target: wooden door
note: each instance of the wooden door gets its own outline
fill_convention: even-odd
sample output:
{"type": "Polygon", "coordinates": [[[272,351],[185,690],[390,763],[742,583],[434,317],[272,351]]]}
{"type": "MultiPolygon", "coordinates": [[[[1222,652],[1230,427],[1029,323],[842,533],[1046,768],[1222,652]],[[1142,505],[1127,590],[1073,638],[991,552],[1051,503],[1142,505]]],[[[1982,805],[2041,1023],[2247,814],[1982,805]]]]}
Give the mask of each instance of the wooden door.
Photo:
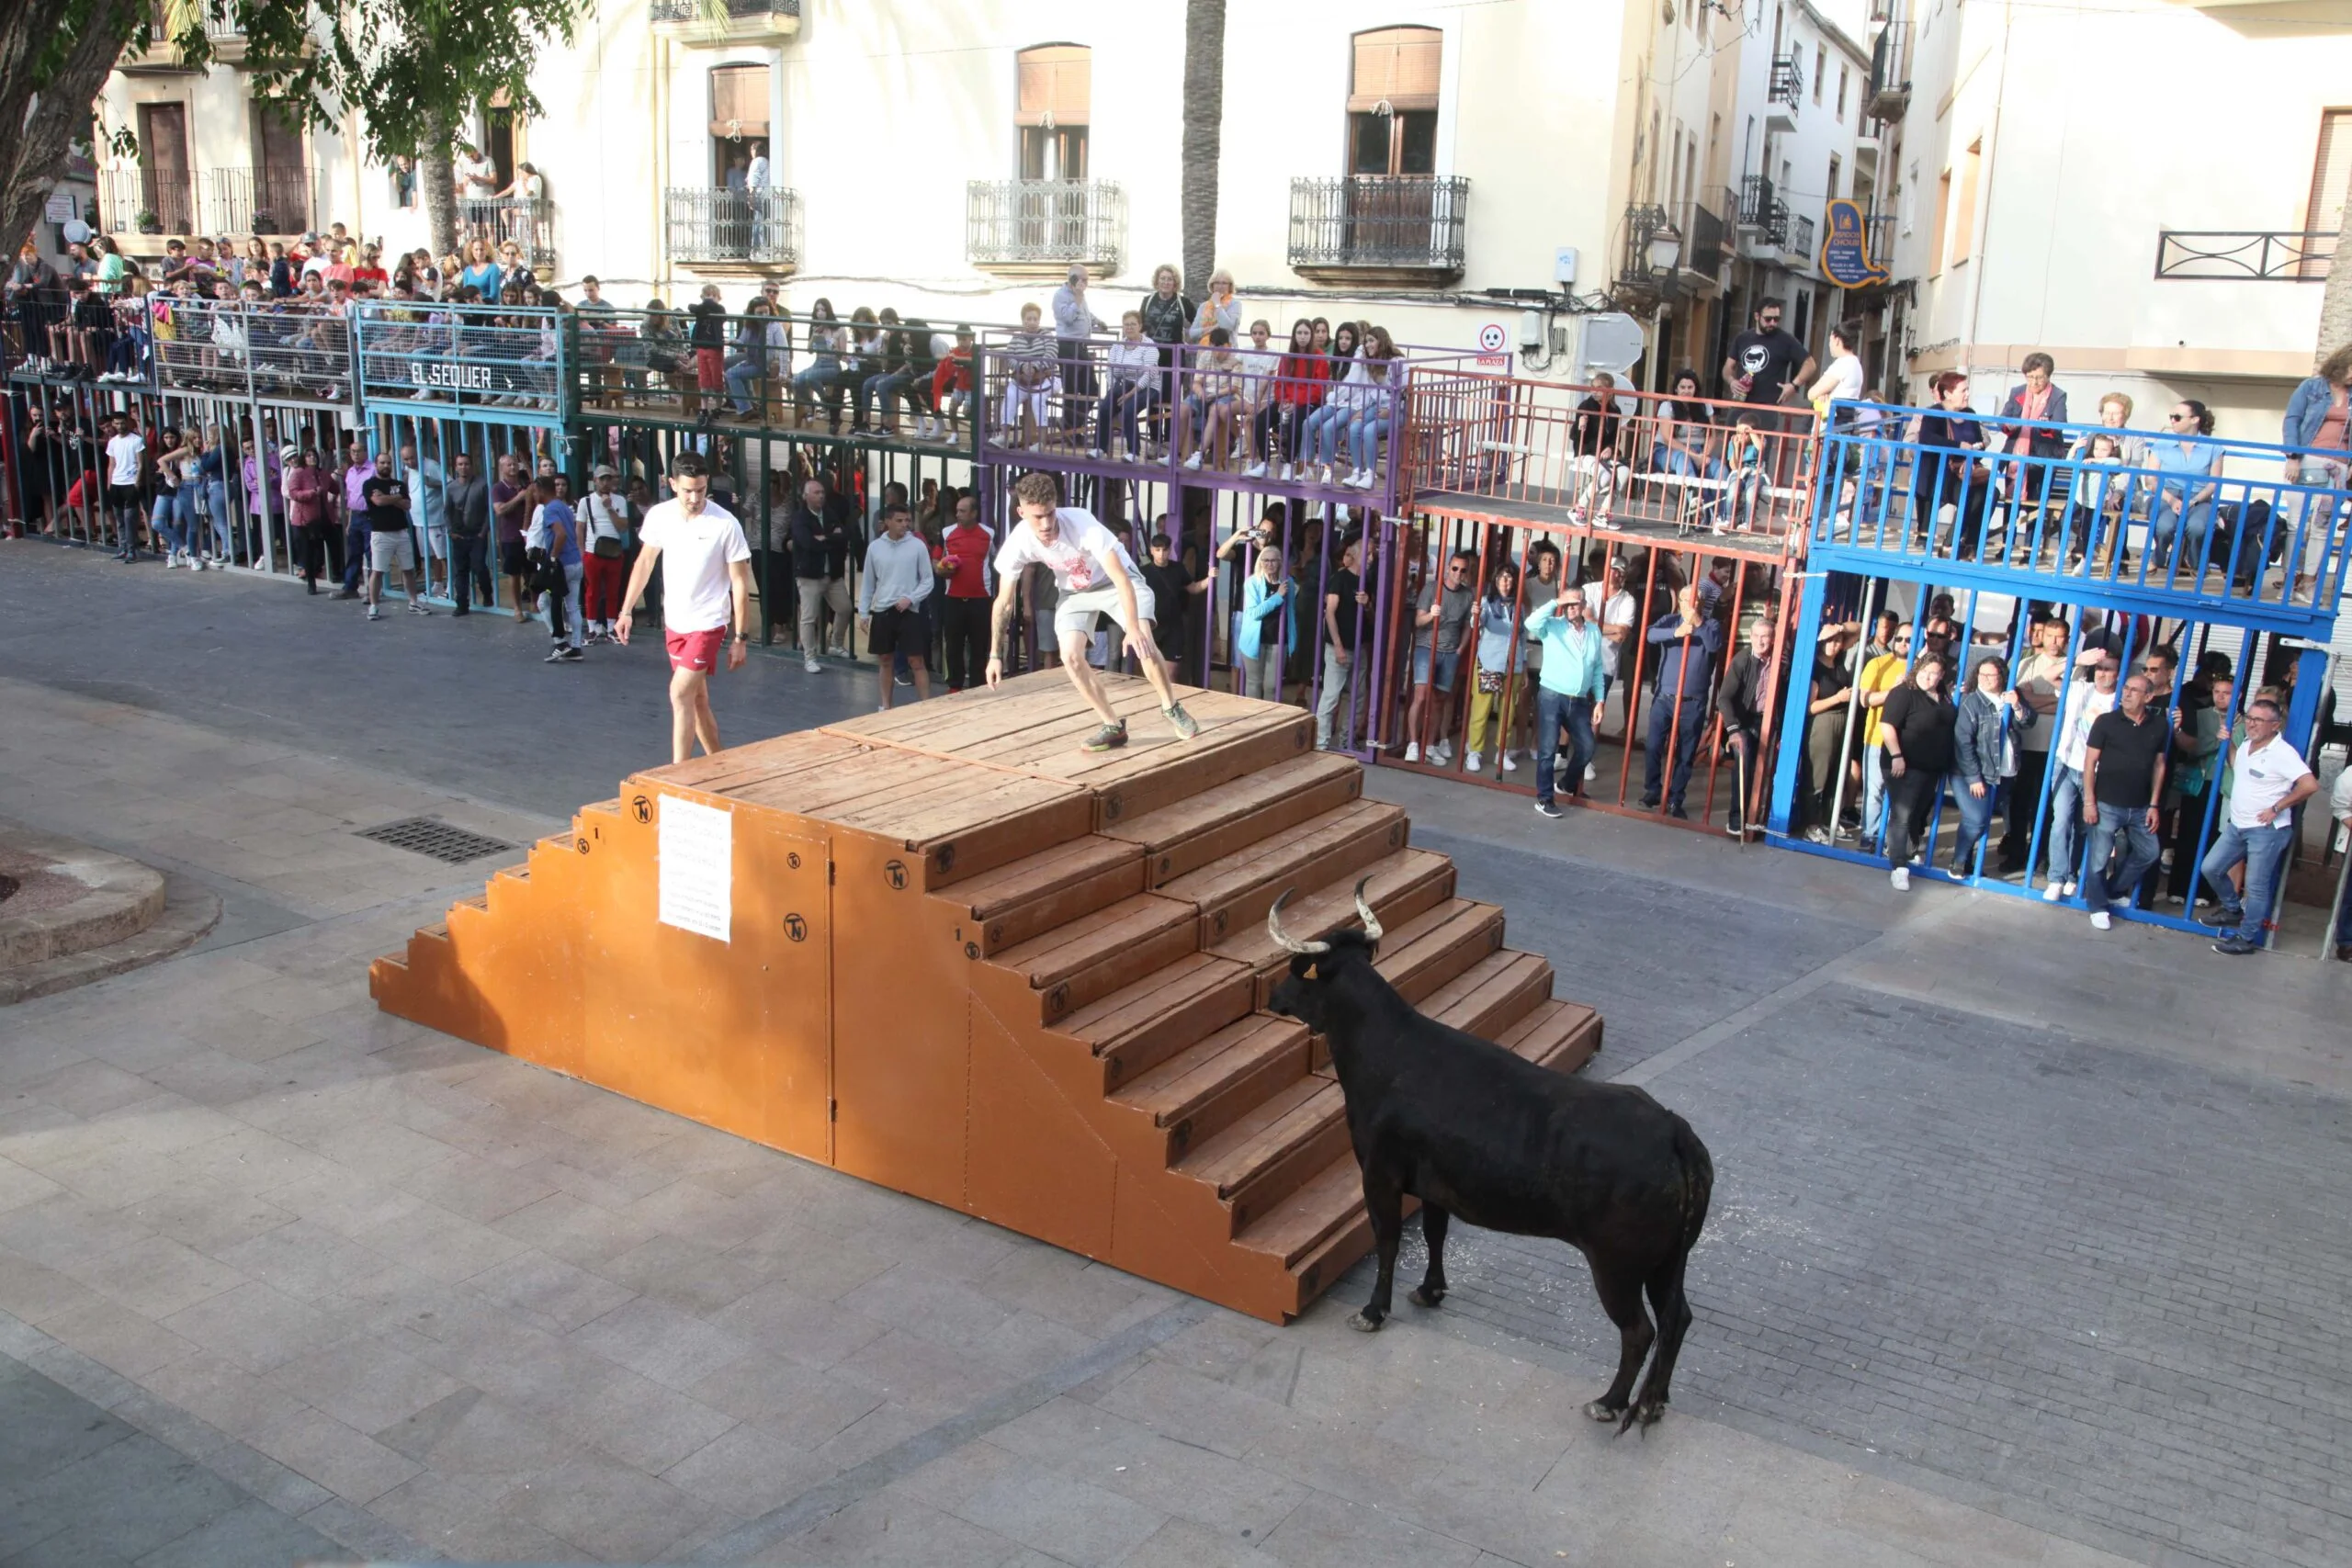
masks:
{"type": "Polygon", "coordinates": [[[144,209],[156,214],[162,232],[185,235],[193,230],[192,171],[185,106],[177,103],[141,105],[139,115],[139,134],[141,145],[141,199],[144,209]]]}

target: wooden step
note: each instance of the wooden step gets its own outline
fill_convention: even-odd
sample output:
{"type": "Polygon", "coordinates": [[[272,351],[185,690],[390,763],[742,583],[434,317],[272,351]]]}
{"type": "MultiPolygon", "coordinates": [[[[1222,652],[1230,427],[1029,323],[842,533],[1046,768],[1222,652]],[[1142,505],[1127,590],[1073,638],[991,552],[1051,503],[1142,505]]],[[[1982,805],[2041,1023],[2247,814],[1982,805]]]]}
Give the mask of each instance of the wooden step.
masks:
{"type": "Polygon", "coordinates": [[[1406,845],[1409,824],[1402,809],[1387,803],[1358,799],[1227,853],[1194,871],[1163,884],[1159,890],[1168,897],[1190,899],[1201,909],[1201,946],[1211,948],[1251,923],[1262,923],[1267,909],[1287,888],[1305,893],[1351,876],[1406,845]]]}
{"type": "Polygon", "coordinates": [[[1337,1083],[1310,1077],[1273,1094],[1236,1119],[1232,1125],[1201,1143],[1173,1168],[1177,1174],[1208,1186],[1227,1206],[1231,1234],[1237,1234],[1279,1204],[1350,1148],[1343,1098],[1337,1083]]]}
{"type": "Polygon", "coordinates": [[[1428,1018],[1487,1040],[1498,1040],[1502,1033],[1549,998],[1553,974],[1547,960],[1539,955],[1505,949],[1491,953],[1435,990],[1420,1007],[1428,1018]]]}
{"type": "Polygon", "coordinates": [[[1427,1012],[1426,998],[1502,946],[1503,911],[1494,906],[1454,897],[1385,934],[1375,968],[1408,1002],[1427,1012]]]}
{"type": "Polygon", "coordinates": [[[1253,1012],[1184,1048],[1132,1079],[1113,1100],[1150,1116],[1155,1125],[1167,1131],[1169,1160],[1180,1160],[1192,1145],[1225,1130],[1250,1110],[1306,1076],[1309,1033],[1298,1021],[1253,1012]]]}
{"type": "Polygon", "coordinates": [[[961,919],[971,922],[964,940],[977,942],[982,956],[993,955],[1144,890],[1145,863],[1139,847],[1106,837],[1090,835],[1036,852],[1001,867],[954,884],[951,890],[933,896],[956,906],[961,919]]]}
{"type": "Polygon", "coordinates": [[[1091,915],[1013,946],[988,962],[1019,975],[1039,999],[1039,1022],[1051,1023],[1198,950],[1198,915],[1192,904],[1147,893],[1125,898],[1091,915]]]}
{"type": "Polygon", "coordinates": [[[1293,1194],[1267,1209],[1234,1237],[1238,1247],[1277,1258],[1285,1269],[1292,1269],[1329,1238],[1352,1224],[1368,1224],[1364,1211],[1361,1168],[1351,1149],[1312,1175],[1293,1194]]]}
{"type": "Polygon", "coordinates": [[[1312,753],[1287,761],[1125,822],[1106,826],[1104,835],[1136,844],[1146,858],[1148,886],[1157,887],[1223,856],[1358,798],[1364,770],[1352,759],[1335,753],[1312,753]]]}
{"type": "MultiPolygon", "coordinates": [[[[1448,857],[1425,850],[1408,848],[1377,861],[1370,868],[1365,895],[1387,932],[1396,931],[1413,919],[1453,897],[1455,872],[1448,857]]],[[[1284,930],[1301,940],[1320,939],[1338,929],[1361,927],[1353,901],[1354,877],[1347,877],[1293,900],[1283,910],[1284,930]]],[[[1264,1008],[1272,985],[1287,971],[1290,954],[1274,942],[1262,918],[1247,924],[1211,949],[1216,955],[1245,964],[1258,976],[1254,1006],[1264,1008]]]]}
{"type": "Polygon", "coordinates": [[[1505,1029],[1495,1041],[1532,1063],[1567,1075],[1579,1071],[1600,1049],[1601,1042],[1601,1019],[1594,1010],[1575,1003],[1554,999],[1540,1003],[1520,1021],[1505,1029]]]}
{"type": "Polygon", "coordinates": [[[1250,1012],[1250,976],[1237,964],[1189,952],[1140,978],[1070,1012],[1055,1030],[1078,1041],[1102,1064],[1102,1090],[1110,1092],[1195,1046],[1250,1012]]]}

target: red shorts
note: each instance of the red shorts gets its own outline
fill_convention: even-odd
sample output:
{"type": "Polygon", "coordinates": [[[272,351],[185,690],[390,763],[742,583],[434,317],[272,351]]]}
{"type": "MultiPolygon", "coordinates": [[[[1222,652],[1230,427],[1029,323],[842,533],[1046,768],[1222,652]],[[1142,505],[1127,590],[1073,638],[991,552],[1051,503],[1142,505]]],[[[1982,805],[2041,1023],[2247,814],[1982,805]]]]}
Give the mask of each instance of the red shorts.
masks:
{"type": "Polygon", "coordinates": [[[726,385],[723,350],[709,348],[697,348],[695,352],[699,390],[709,391],[724,391],[726,385]]]}
{"type": "Polygon", "coordinates": [[[673,669],[707,673],[716,670],[726,635],[725,627],[715,627],[698,631],[684,632],[665,629],[665,644],[673,669]]]}

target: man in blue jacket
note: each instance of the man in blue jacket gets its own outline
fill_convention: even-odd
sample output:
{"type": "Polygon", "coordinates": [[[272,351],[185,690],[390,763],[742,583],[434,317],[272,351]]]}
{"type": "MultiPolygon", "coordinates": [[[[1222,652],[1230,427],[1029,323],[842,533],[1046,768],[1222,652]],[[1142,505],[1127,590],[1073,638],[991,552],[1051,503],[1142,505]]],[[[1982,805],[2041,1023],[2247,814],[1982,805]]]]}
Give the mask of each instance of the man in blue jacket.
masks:
{"type": "Polygon", "coordinates": [[[1666,755],[1670,742],[1673,757],[1670,777],[1665,781],[1667,816],[1687,820],[1684,805],[1691,764],[1703,729],[1714,661],[1722,648],[1722,624],[1702,612],[1696,588],[1686,584],[1676,592],[1677,610],[1658,619],[1646,631],[1646,642],[1663,650],[1648,728],[1643,806],[1646,810],[1658,807],[1666,755]]]}
{"type": "Polygon", "coordinates": [[[1590,620],[1582,588],[1567,584],[1563,577],[1555,598],[1538,603],[1523,623],[1528,637],[1541,640],[1536,730],[1536,812],[1550,818],[1561,816],[1555,798],[1555,739],[1566,726],[1572,747],[1566,764],[1566,792],[1572,799],[1581,799],[1586,767],[1595,751],[1592,715],[1605,690],[1603,638],[1590,620]]]}

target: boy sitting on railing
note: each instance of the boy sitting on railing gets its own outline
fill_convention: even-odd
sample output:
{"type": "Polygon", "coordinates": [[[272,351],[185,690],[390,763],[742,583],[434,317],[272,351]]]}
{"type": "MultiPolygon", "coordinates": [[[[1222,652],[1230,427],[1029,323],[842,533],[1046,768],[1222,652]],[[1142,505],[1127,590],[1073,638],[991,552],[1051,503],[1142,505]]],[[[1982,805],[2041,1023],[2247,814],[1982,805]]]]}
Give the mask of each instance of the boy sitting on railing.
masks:
{"type": "Polygon", "coordinates": [[[973,395],[974,332],[968,324],[958,324],[953,347],[941,356],[933,377],[932,401],[939,415],[939,437],[951,442],[957,440],[957,421],[970,412],[973,395]]]}
{"type": "Polygon", "coordinates": [[[1033,436],[1023,429],[1023,420],[1038,433],[1047,428],[1048,411],[1062,389],[1054,335],[1040,329],[1042,308],[1033,302],[1021,308],[1022,329],[1009,337],[1004,353],[1009,371],[1001,420],[1007,432],[1006,445],[1019,449],[1032,444],[1033,436]]]}

